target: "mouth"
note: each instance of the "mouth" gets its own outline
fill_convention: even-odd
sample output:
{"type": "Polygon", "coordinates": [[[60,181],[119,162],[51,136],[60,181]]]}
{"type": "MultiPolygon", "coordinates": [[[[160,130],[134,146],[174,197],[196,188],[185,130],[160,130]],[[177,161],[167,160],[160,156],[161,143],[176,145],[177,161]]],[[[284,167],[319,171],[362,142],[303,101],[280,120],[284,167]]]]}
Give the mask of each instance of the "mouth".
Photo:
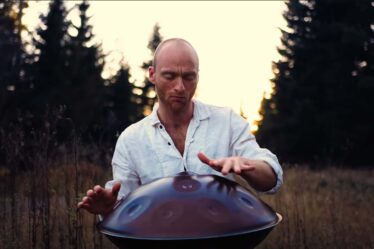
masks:
{"type": "Polygon", "coordinates": [[[182,101],[184,102],[186,99],[186,97],[182,96],[172,96],[169,98],[173,101],[183,102],[182,101]]]}

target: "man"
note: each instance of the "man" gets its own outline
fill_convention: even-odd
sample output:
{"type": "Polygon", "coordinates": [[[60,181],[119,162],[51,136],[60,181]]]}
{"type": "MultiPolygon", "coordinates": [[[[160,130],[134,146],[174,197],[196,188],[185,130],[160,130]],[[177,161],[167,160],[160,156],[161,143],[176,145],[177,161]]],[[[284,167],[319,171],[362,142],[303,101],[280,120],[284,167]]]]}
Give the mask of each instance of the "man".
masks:
{"type": "Polygon", "coordinates": [[[199,77],[199,63],[198,56],[191,44],[184,40],[174,38],[162,42],[155,51],[153,64],[149,69],[149,80],[154,84],[158,98],[158,104],[150,115],[127,128],[118,139],[112,162],[113,170],[113,180],[108,182],[105,188],[97,186],[90,190],[77,206],[92,213],[104,215],[110,213],[117,200],[123,197],[140,186],[161,177],[173,176],[182,171],[188,171],[200,174],[213,174],[224,175],[232,179],[234,174],[238,174],[248,182],[255,190],[263,192],[276,192],[282,184],[282,170],[275,155],[266,149],[260,148],[250,131],[248,123],[229,108],[211,106],[192,99],[196,89],[199,77]]]}

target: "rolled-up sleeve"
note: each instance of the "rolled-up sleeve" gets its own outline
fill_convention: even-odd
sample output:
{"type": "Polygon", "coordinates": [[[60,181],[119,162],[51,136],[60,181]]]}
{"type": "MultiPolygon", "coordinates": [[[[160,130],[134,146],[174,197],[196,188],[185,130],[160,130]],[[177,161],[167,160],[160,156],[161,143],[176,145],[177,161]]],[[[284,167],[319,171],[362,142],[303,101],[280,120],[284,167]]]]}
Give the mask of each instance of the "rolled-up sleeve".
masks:
{"type": "Polygon", "coordinates": [[[140,181],[138,176],[134,168],[134,164],[131,161],[128,151],[127,146],[126,140],[131,138],[126,138],[126,134],[124,131],[119,138],[117,142],[112,160],[113,180],[108,181],[105,186],[105,188],[111,189],[114,183],[119,182],[121,183],[121,187],[118,196],[118,200],[126,196],[131,192],[140,186],[140,181]]]}
{"type": "Polygon", "coordinates": [[[255,136],[251,132],[249,123],[245,121],[242,117],[232,111],[231,112],[231,139],[230,148],[234,156],[240,156],[245,157],[252,160],[261,160],[267,162],[273,170],[276,175],[277,179],[276,185],[268,191],[263,193],[276,193],[283,183],[283,171],[277,158],[272,152],[265,148],[261,148],[257,142],[255,136]]]}

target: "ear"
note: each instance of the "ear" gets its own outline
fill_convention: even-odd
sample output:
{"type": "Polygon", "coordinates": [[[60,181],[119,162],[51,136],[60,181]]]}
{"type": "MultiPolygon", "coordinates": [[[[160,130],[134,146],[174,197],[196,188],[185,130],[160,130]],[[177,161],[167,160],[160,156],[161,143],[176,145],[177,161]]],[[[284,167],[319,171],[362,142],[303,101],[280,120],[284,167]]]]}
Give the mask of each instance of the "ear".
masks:
{"type": "Polygon", "coordinates": [[[152,66],[151,65],[148,69],[149,77],[150,82],[154,84],[155,84],[155,68],[152,66]]]}

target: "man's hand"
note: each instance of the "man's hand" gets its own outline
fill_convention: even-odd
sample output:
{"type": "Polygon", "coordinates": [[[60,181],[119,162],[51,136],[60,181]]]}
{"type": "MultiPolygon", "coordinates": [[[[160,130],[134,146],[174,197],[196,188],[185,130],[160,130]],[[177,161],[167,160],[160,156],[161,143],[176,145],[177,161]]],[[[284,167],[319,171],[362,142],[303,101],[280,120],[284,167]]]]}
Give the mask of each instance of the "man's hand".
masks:
{"type": "Polygon", "coordinates": [[[220,159],[216,159],[218,160],[208,158],[204,153],[200,152],[198,154],[198,158],[204,163],[208,165],[214,169],[220,172],[224,175],[226,175],[231,172],[233,172],[240,175],[243,171],[251,171],[255,170],[255,166],[252,160],[247,159],[242,157],[227,157],[220,159]]]}
{"type": "Polygon", "coordinates": [[[87,191],[87,196],[83,197],[81,202],[78,203],[77,208],[80,209],[82,208],[86,210],[91,213],[96,214],[106,215],[111,212],[117,200],[118,193],[120,189],[121,185],[120,183],[115,183],[111,190],[103,188],[98,185],[91,189],[87,191]]]}
{"type": "Polygon", "coordinates": [[[255,189],[259,191],[267,191],[271,189],[275,186],[277,182],[277,178],[272,168],[269,164],[264,161],[260,160],[251,160],[246,158],[240,157],[227,157],[220,159],[211,159],[207,157],[203,152],[199,152],[197,156],[201,161],[217,171],[221,172],[224,176],[225,175],[232,172],[237,174],[241,176],[255,189]]]}

